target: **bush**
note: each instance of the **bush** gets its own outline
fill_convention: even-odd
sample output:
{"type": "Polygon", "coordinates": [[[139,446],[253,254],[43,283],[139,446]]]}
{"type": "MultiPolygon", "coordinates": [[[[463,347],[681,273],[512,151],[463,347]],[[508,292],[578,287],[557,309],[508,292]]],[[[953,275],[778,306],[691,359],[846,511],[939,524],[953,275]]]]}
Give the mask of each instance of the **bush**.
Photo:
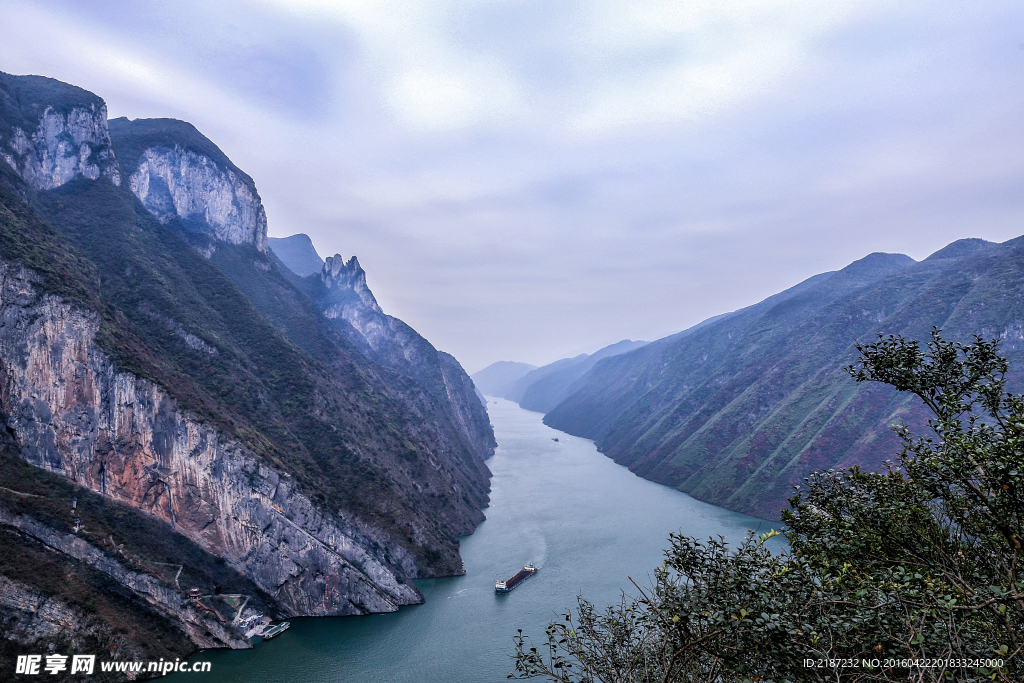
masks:
{"type": "Polygon", "coordinates": [[[749,537],[734,550],[721,541],[703,542],[673,535],[664,565],[655,572],[654,587],[601,612],[581,597],[577,611],[548,626],[544,645],[532,648],[521,632],[516,638],[514,678],[544,677],[557,681],[1024,681],[1024,595],[1016,572],[1024,553],[1020,540],[1024,526],[1024,399],[1005,393],[1006,361],[997,354],[997,344],[977,338],[969,345],[945,341],[936,329],[925,349],[899,336],[880,337],[877,343],[859,346],[860,362],[848,370],[856,381],[879,381],[918,395],[933,413],[931,437],[915,437],[903,426],[897,428],[905,448],[885,472],[829,471],[813,474],[783,512],[791,548],[773,557],[761,538],[749,537]]]}

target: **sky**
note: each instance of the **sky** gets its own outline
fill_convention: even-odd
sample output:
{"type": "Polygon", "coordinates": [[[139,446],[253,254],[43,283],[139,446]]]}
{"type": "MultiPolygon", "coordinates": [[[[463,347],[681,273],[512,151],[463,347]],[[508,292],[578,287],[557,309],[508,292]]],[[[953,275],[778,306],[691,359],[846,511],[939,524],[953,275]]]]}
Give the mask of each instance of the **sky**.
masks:
{"type": "Polygon", "coordinates": [[[817,273],[834,270],[875,251],[905,253],[918,260],[958,238],[1004,241],[1024,234],[1024,4],[1018,2],[747,1],[505,0],[415,2],[359,0],[137,1],[6,0],[0,7],[0,72],[47,75],[85,88],[105,98],[111,117],[171,117],[190,121],[254,179],[268,214],[270,237],[308,233],[321,256],[357,254],[378,302],[474,372],[499,359],[541,364],[628,338],[652,340],[767,297],[817,273]]]}

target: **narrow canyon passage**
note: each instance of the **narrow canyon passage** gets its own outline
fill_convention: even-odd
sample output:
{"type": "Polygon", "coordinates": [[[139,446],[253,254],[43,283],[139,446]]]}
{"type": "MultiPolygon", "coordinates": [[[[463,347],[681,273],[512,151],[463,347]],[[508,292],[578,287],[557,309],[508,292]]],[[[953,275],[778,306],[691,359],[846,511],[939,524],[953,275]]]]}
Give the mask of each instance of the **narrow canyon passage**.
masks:
{"type": "Polygon", "coordinates": [[[213,662],[210,674],[171,675],[168,680],[262,683],[385,681],[399,683],[494,683],[504,680],[511,667],[512,637],[519,627],[536,640],[543,640],[545,624],[573,605],[579,592],[596,604],[616,602],[631,577],[644,587],[652,570],[661,563],[669,532],[677,531],[701,538],[720,535],[738,542],[749,528],[765,530],[778,525],[696,501],[683,493],[639,478],[596,451],[592,443],[544,426],[540,414],[524,410],[508,400],[488,398],[488,408],[499,446],[488,464],[494,474],[488,518],[461,544],[466,576],[417,582],[427,602],[395,613],[363,617],[294,619],[286,633],[249,651],[200,652],[192,659],[213,662]],[[510,594],[495,594],[495,579],[507,579],[531,560],[539,570],[510,594]]]}

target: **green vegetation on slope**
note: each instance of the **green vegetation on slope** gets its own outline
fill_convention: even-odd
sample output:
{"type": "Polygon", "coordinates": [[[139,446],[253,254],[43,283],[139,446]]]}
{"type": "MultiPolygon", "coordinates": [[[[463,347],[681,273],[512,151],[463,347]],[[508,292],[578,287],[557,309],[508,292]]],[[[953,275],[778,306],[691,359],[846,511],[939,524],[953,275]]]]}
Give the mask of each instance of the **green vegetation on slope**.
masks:
{"type": "MultiPolygon", "coordinates": [[[[1004,348],[1017,369],[1024,353],[1019,333],[1024,277],[1018,242],[997,245],[967,239],[915,265],[905,257],[875,255],[710,324],[683,337],[663,339],[635,352],[599,362],[570,397],[545,416],[547,425],[596,440],[600,450],[643,477],[677,487],[702,500],[775,520],[794,486],[814,470],[858,464],[877,470],[898,444],[888,426],[901,419],[920,429],[926,417],[907,397],[883,386],[848,385],[843,367],[856,359],[855,341],[883,332],[922,336],[933,326],[942,326],[953,339],[964,341],[976,333],[1005,337],[1004,348]]],[[[1013,387],[1022,377],[1018,368],[1010,378],[1013,387]]]]}
{"type": "MultiPolygon", "coordinates": [[[[59,532],[73,535],[75,520],[81,521],[81,529],[76,535],[132,571],[152,574],[171,589],[181,588],[183,602],[188,588],[198,588],[205,594],[242,594],[250,597],[247,606],[270,613],[273,600],[218,557],[213,556],[160,521],[123,504],[106,499],[65,479],[25,463],[4,438],[0,448],[0,506],[13,514],[27,516],[59,532]]],[[[0,539],[5,549],[0,555],[0,574],[47,597],[54,598],[82,614],[82,626],[35,645],[39,654],[52,642],[59,653],[95,653],[107,658],[114,649],[122,659],[150,660],[184,658],[196,651],[194,645],[174,623],[109,576],[76,559],[54,550],[14,527],[0,527],[0,539]]],[[[0,671],[13,671],[16,655],[25,654],[25,647],[5,638],[0,640],[0,671]]],[[[233,616],[228,605],[219,605],[228,620],[233,616]]],[[[96,680],[115,680],[97,675],[96,680]]]]}
{"type": "MultiPolygon", "coordinates": [[[[374,375],[363,368],[324,330],[330,326],[305,308],[295,288],[268,287],[268,281],[252,282],[248,290],[263,305],[269,297],[288,296],[265,307],[289,335],[270,323],[224,273],[178,235],[158,223],[127,190],[102,181],[75,180],[58,189],[37,194],[36,203],[43,217],[92,263],[99,276],[102,300],[118,316],[102,340],[120,367],[163,385],[185,407],[237,437],[254,451],[291,473],[306,492],[331,509],[343,509],[387,530],[417,555],[440,558],[423,568],[426,573],[451,573],[459,570],[456,535],[471,531],[473,520],[452,509],[436,510],[438,496],[451,494],[439,482],[422,494],[406,481],[396,482],[394,471],[410,480],[430,477],[423,447],[441,449],[429,430],[391,395],[374,375]],[[426,534],[412,534],[413,519],[426,534]],[[292,342],[288,336],[300,340],[308,351],[292,342]]],[[[238,278],[277,277],[251,265],[264,257],[251,247],[225,248],[217,261],[238,278]]],[[[477,511],[484,501],[471,499],[457,507],[477,511]]],[[[473,485],[463,487],[472,497],[473,485]]]]}
{"type": "Polygon", "coordinates": [[[1024,526],[1024,398],[1005,393],[1007,362],[996,354],[997,344],[978,339],[967,345],[946,341],[935,332],[926,350],[901,337],[882,338],[876,343],[858,347],[860,361],[848,370],[858,382],[879,382],[916,396],[932,412],[934,437],[917,437],[904,428],[898,432],[904,448],[896,465],[881,473],[829,470],[811,475],[784,515],[791,548],[774,557],[763,544],[774,532],[730,548],[721,540],[702,541],[674,535],[663,566],[655,570],[654,586],[602,612],[580,597],[578,610],[549,625],[545,641],[534,644],[520,632],[516,639],[514,678],[543,678],[564,683],[648,683],[730,681],[865,683],[869,681],[998,681],[1009,683],[1024,677],[1024,594],[1021,590],[1024,526]]]}
{"type": "Polygon", "coordinates": [[[91,263],[69,245],[65,239],[37,216],[18,195],[27,191],[25,185],[5,162],[0,167],[0,258],[19,263],[42,277],[42,286],[47,291],[89,309],[101,309],[98,293],[98,277],[91,263]]]}

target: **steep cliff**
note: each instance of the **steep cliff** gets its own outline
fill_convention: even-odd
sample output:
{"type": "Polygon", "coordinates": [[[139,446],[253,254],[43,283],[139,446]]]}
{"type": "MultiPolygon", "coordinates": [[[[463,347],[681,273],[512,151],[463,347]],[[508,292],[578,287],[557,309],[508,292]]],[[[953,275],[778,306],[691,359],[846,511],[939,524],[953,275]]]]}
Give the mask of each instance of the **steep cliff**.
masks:
{"type": "MultiPolygon", "coordinates": [[[[183,600],[181,593],[168,583],[143,571],[135,571],[76,535],[60,532],[28,516],[13,514],[0,506],[0,526],[20,532],[23,538],[36,540],[49,549],[81,563],[138,596],[142,596],[155,612],[170,619],[180,627],[194,644],[200,647],[219,647],[248,648],[249,644],[238,630],[205,615],[196,601],[183,600]]],[[[0,590],[6,589],[1,603],[16,613],[35,612],[30,619],[18,614],[25,632],[18,635],[24,640],[72,636],[81,629],[87,617],[59,599],[49,598],[23,584],[9,580],[0,585],[0,590]],[[41,606],[46,610],[41,615],[38,610],[41,606]]]]}
{"type": "MultiPolygon", "coordinates": [[[[294,272],[275,252],[275,257],[282,271],[292,284],[302,290],[347,342],[379,367],[387,371],[391,388],[411,401],[421,400],[408,393],[410,379],[432,398],[476,460],[488,458],[496,444],[486,411],[472,380],[454,357],[438,350],[406,323],[383,312],[366,282],[366,275],[355,256],[346,261],[339,255],[328,257],[318,274],[303,277],[294,272]]],[[[284,256],[295,265],[309,263],[308,257],[297,263],[291,254],[285,251],[284,256]]],[[[296,235],[286,239],[304,238],[302,244],[309,243],[306,235],[296,235]]],[[[473,468],[472,457],[466,467],[473,468]]]]}
{"type": "MultiPolygon", "coordinates": [[[[101,653],[101,658],[147,660],[183,658],[199,647],[249,647],[242,623],[266,613],[280,615],[273,600],[223,561],[174,531],[165,523],[137,509],[94,493],[63,477],[29,465],[11,448],[16,445],[8,432],[0,433],[0,538],[5,550],[0,556],[0,618],[4,618],[6,640],[0,640],[0,668],[11,672],[17,654],[46,652],[101,653]],[[195,588],[200,597],[188,594],[195,588]]],[[[118,677],[98,676],[98,680],[114,680],[118,677]]]]}
{"type": "Polygon", "coordinates": [[[125,372],[117,372],[95,343],[100,316],[79,310],[57,298],[39,294],[31,271],[0,261],[0,377],[4,417],[26,461],[167,521],[173,528],[249,577],[292,614],[352,614],[387,611],[422,599],[401,575],[417,575],[414,563],[400,547],[368,552],[380,530],[361,528],[356,520],[319,511],[286,473],[262,463],[241,444],[182,411],[175,400],[155,384],[125,372]]]}
{"type": "MultiPolygon", "coordinates": [[[[200,553],[219,559],[278,615],[359,614],[391,610],[423,599],[408,579],[461,573],[457,536],[472,533],[487,502],[489,473],[482,459],[489,453],[468,443],[457,415],[417,382],[365,358],[308,297],[287,281],[266,251],[266,222],[254,184],[190,126],[125,122],[112,143],[122,166],[98,173],[81,168],[57,186],[35,183],[23,164],[0,163],[0,412],[13,448],[24,461],[163,524],[154,537],[182,538],[200,553]]],[[[53,91],[67,95],[54,110],[81,109],[97,103],[94,95],[45,80],[32,99],[0,92],[18,107],[15,123],[46,110],[53,91]]],[[[438,357],[440,379],[455,391],[467,391],[453,359],[438,357]]],[[[188,631],[180,614],[174,617],[195,645],[212,643],[188,631]]],[[[0,525],[24,533],[15,517],[3,518],[0,525]]],[[[110,536],[125,533],[114,523],[110,536]]],[[[23,88],[20,77],[4,77],[23,88]]]]}
{"type": "MultiPolygon", "coordinates": [[[[277,324],[295,343],[309,350],[309,320],[303,320],[301,334],[289,332],[307,312],[280,278],[275,277],[278,263],[223,250],[223,245],[254,246],[259,252],[267,252],[266,219],[254,184],[219,148],[187,123],[166,119],[135,120],[117,119],[111,122],[111,135],[132,192],[161,224],[178,229],[184,238],[231,278],[266,318],[277,324]],[[234,216],[257,216],[245,230],[224,228],[234,216]],[[292,299],[289,311],[281,310],[280,299],[292,299]],[[212,204],[220,207],[219,213],[209,209],[212,204]]],[[[328,259],[318,279],[294,278],[291,284],[309,295],[328,319],[339,321],[338,329],[356,352],[380,367],[372,370],[396,397],[408,404],[421,403],[401,380],[391,381],[388,370],[413,379],[439,402],[446,421],[464,442],[472,457],[462,458],[464,467],[486,479],[490,475],[480,463],[493,452],[494,440],[486,411],[477,399],[472,382],[455,359],[442,354],[404,322],[383,313],[366,284],[365,274],[354,257],[346,264],[339,255],[328,259]]],[[[307,263],[312,246],[303,234],[288,239],[302,238],[307,263]]],[[[418,405],[416,411],[436,414],[433,406],[418,405]]]]}
{"type": "Polygon", "coordinates": [[[438,350],[406,323],[383,312],[366,283],[366,275],[355,256],[346,261],[338,254],[326,259],[318,280],[314,277],[308,291],[328,319],[332,320],[365,355],[376,363],[413,378],[427,389],[433,396],[446,405],[454,423],[471,448],[482,457],[488,456],[496,445],[486,410],[477,398],[474,383],[455,358],[438,350]]]}
{"type": "Polygon", "coordinates": [[[124,173],[132,191],[147,209],[164,225],[175,220],[186,230],[208,235],[221,242],[252,245],[261,252],[267,252],[267,218],[254,182],[190,124],[172,119],[131,120],[120,118],[110,121],[109,128],[124,173]]]}
{"type": "Polygon", "coordinates": [[[41,190],[56,188],[78,177],[95,180],[104,175],[118,186],[121,181],[107,127],[107,111],[102,99],[79,88],[47,78],[36,76],[14,77],[0,73],[0,158],[6,161],[31,188],[41,190]]]}

